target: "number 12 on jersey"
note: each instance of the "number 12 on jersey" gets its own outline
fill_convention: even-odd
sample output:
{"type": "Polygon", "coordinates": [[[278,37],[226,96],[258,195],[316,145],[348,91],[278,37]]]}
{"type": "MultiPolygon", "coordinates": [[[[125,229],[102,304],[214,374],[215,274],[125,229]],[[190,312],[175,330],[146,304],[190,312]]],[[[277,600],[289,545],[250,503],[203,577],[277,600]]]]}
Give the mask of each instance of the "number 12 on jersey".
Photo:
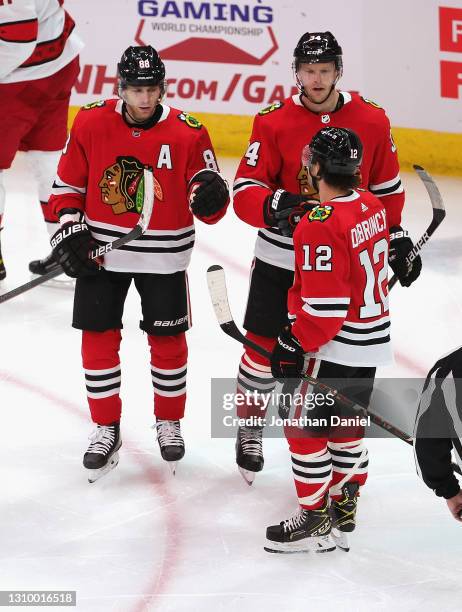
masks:
{"type": "MultiPolygon", "coordinates": [[[[355,253],[359,260],[359,264],[364,272],[364,288],[356,287],[355,291],[362,292],[362,303],[359,307],[358,318],[363,319],[377,317],[388,311],[388,293],[385,295],[383,286],[388,274],[388,254],[389,246],[386,238],[382,238],[374,243],[372,250],[372,257],[367,248],[355,253]]],[[[303,245],[304,259],[302,269],[309,272],[313,271],[320,272],[335,272],[333,261],[333,248],[329,245],[319,245],[313,249],[308,244],[303,245]]]]}
{"type": "Polygon", "coordinates": [[[388,269],[388,254],[389,246],[386,238],[383,238],[374,243],[372,256],[373,260],[372,262],[367,248],[359,252],[359,257],[360,263],[364,270],[366,275],[366,282],[363,297],[363,304],[360,308],[359,316],[361,319],[375,317],[387,312],[389,308],[388,292],[385,296],[383,289],[383,283],[387,279],[388,269]],[[376,301],[377,290],[378,288],[378,293],[379,301],[376,301]],[[377,269],[379,263],[383,264],[377,269]],[[375,268],[373,264],[377,264],[375,268]]]}

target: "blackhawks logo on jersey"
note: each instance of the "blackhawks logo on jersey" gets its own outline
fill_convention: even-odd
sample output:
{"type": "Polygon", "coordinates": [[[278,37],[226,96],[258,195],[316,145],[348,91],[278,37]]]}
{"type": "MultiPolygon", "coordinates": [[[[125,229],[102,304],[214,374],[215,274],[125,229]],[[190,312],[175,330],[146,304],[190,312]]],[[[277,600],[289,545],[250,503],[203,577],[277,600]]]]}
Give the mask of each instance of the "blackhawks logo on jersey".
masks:
{"type": "Polygon", "coordinates": [[[178,118],[186,123],[189,127],[197,129],[200,129],[202,126],[201,122],[191,115],[185,112],[181,112],[178,116],[178,118]]]}
{"type": "Polygon", "coordinates": [[[331,216],[334,210],[332,206],[326,205],[324,206],[320,205],[316,205],[311,211],[308,216],[309,222],[317,221],[324,222],[331,216]]]}
{"type": "MultiPolygon", "coordinates": [[[[139,160],[132,156],[118,156],[115,163],[105,169],[102,177],[98,184],[101,191],[102,202],[112,207],[113,213],[117,215],[128,212],[141,213],[143,207],[144,193],[144,176],[143,172],[145,167],[139,160]]],[[[154,179],[155,197],[162,202],[163,198],[162,188],[156,179],[154,179]]]]}
{"type": "Polygon", "coordinates": [[[262,109],[257,113],[260,115],[266,115],[282,107],[283,106],[283,102],[282,101],[278,101],[262,109]]]}
{"type": "Polygon", "coordinates": [[[82,106],[82,110],[90,110],[96,108],[102,107],[106,105],[106,104],[105,100],[97,100],[99,101],[92,102],[82,106]]]}

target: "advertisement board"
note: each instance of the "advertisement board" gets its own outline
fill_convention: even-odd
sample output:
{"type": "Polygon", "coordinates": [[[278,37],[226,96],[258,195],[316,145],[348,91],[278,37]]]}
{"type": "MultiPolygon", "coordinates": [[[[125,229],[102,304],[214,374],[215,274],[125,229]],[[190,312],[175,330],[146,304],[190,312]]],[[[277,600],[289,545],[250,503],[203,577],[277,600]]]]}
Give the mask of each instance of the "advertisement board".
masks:
{"type": "Polygon", "coordinates": [[[112,97],[116,80],[116,64],[123,50],[131,44],[151,44],[158,50],[166,65],[168,86],[166,103],[199,115],[207,123],[221,153],[240,155],[245,147],[253,115],[260,109],[296,92],[291,66],[293,50],[300,36],[307,31],[331,30],[344,50],[344,75],[340,84],[343,89],[358,91],[382,105],[386,110],[394,127],[402,161],[409,165],[414,149],[432,156],[435,147],[443,149],[438,162],[432,157],[431,165],[441,171],[462,172],[460,131],[462,123],[462,0],[414,0],[381,2],[361,0],[331,0],[327,3],[293,0],[223,0],[219,2],[176,0],[118,0],[117,4],[102,0],[97,3],[86,0],[67,0],[66,5],[75,19],[86,46],[81,55],[81,72],[72,99],[72,105],[79,106],[97,98],[112,97]]]}

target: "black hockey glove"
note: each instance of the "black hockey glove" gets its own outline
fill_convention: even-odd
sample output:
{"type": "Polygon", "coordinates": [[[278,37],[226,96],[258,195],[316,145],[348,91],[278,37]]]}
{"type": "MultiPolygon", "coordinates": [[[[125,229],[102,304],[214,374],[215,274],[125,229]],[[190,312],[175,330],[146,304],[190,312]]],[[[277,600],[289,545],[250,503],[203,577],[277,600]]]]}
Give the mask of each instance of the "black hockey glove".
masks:
{"type": "Polygon", "coordinates": [[[390,238],[389,265],[398,278],[402,286],[408,287],[419,277],[422,267],[421,257],[418,255],[414,258],[409,267],[406,261],[406,258],[412,249],[414,245],[407,232],[400,226],[395,226],[390,229],[390,238]]]}
{"type": "Polygon", "coordinates": [[[52,237],[50,241],[54,258],[60,264],[67,275],[74,278],[96,274],[99,270],[99,266],[97,262],[89,259],[89,252],[99,246],[92,237],[87,225],[85,222],[71,222],[66,223],[58,229],[52,237]]]}
{"type": "Polygon", "coordinates": [[[290,326],[286,326],[281,331],[278,338],[270,359],[272,375],[278,380],[283,380],[287,378],[300,378],[303,373],[304,367],[304,352],[298,340],[292,333],[290,326]]]}
{"type": "Polygon", "coordinates": [[[195,174],[190,181],[188,193],[189,193],[189,205],[192,213],[199,218],[212,216],[224,208],[229,203],[229,192],[227,182],[223,179],[219,173],[211,170],[204,169],[195,174]]]}
{"type": "Polygon", "coordinates": [[[265,199],[263,213],[265,223],[271,227],[278,227],[283,236],[292,236],[296,226],[307,211],[320,203],[316,200],[310,199],[305,196],[297,194],[293,194],[279,188],[265,199]]]}

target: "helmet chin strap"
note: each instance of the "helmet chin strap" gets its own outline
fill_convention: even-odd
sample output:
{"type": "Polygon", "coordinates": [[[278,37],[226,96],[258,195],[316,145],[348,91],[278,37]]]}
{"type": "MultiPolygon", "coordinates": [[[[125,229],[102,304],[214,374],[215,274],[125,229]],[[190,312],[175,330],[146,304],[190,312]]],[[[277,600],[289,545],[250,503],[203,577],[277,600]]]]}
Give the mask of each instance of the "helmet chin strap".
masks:
{"type": "Polygon", "coordinates": [[[311,165],[308,170],[309,174],[311,178],[313,188],[319,193],[319,181],[322,177],[321,174],[315,175],[314,176],[311,172],[311,165]]]}

